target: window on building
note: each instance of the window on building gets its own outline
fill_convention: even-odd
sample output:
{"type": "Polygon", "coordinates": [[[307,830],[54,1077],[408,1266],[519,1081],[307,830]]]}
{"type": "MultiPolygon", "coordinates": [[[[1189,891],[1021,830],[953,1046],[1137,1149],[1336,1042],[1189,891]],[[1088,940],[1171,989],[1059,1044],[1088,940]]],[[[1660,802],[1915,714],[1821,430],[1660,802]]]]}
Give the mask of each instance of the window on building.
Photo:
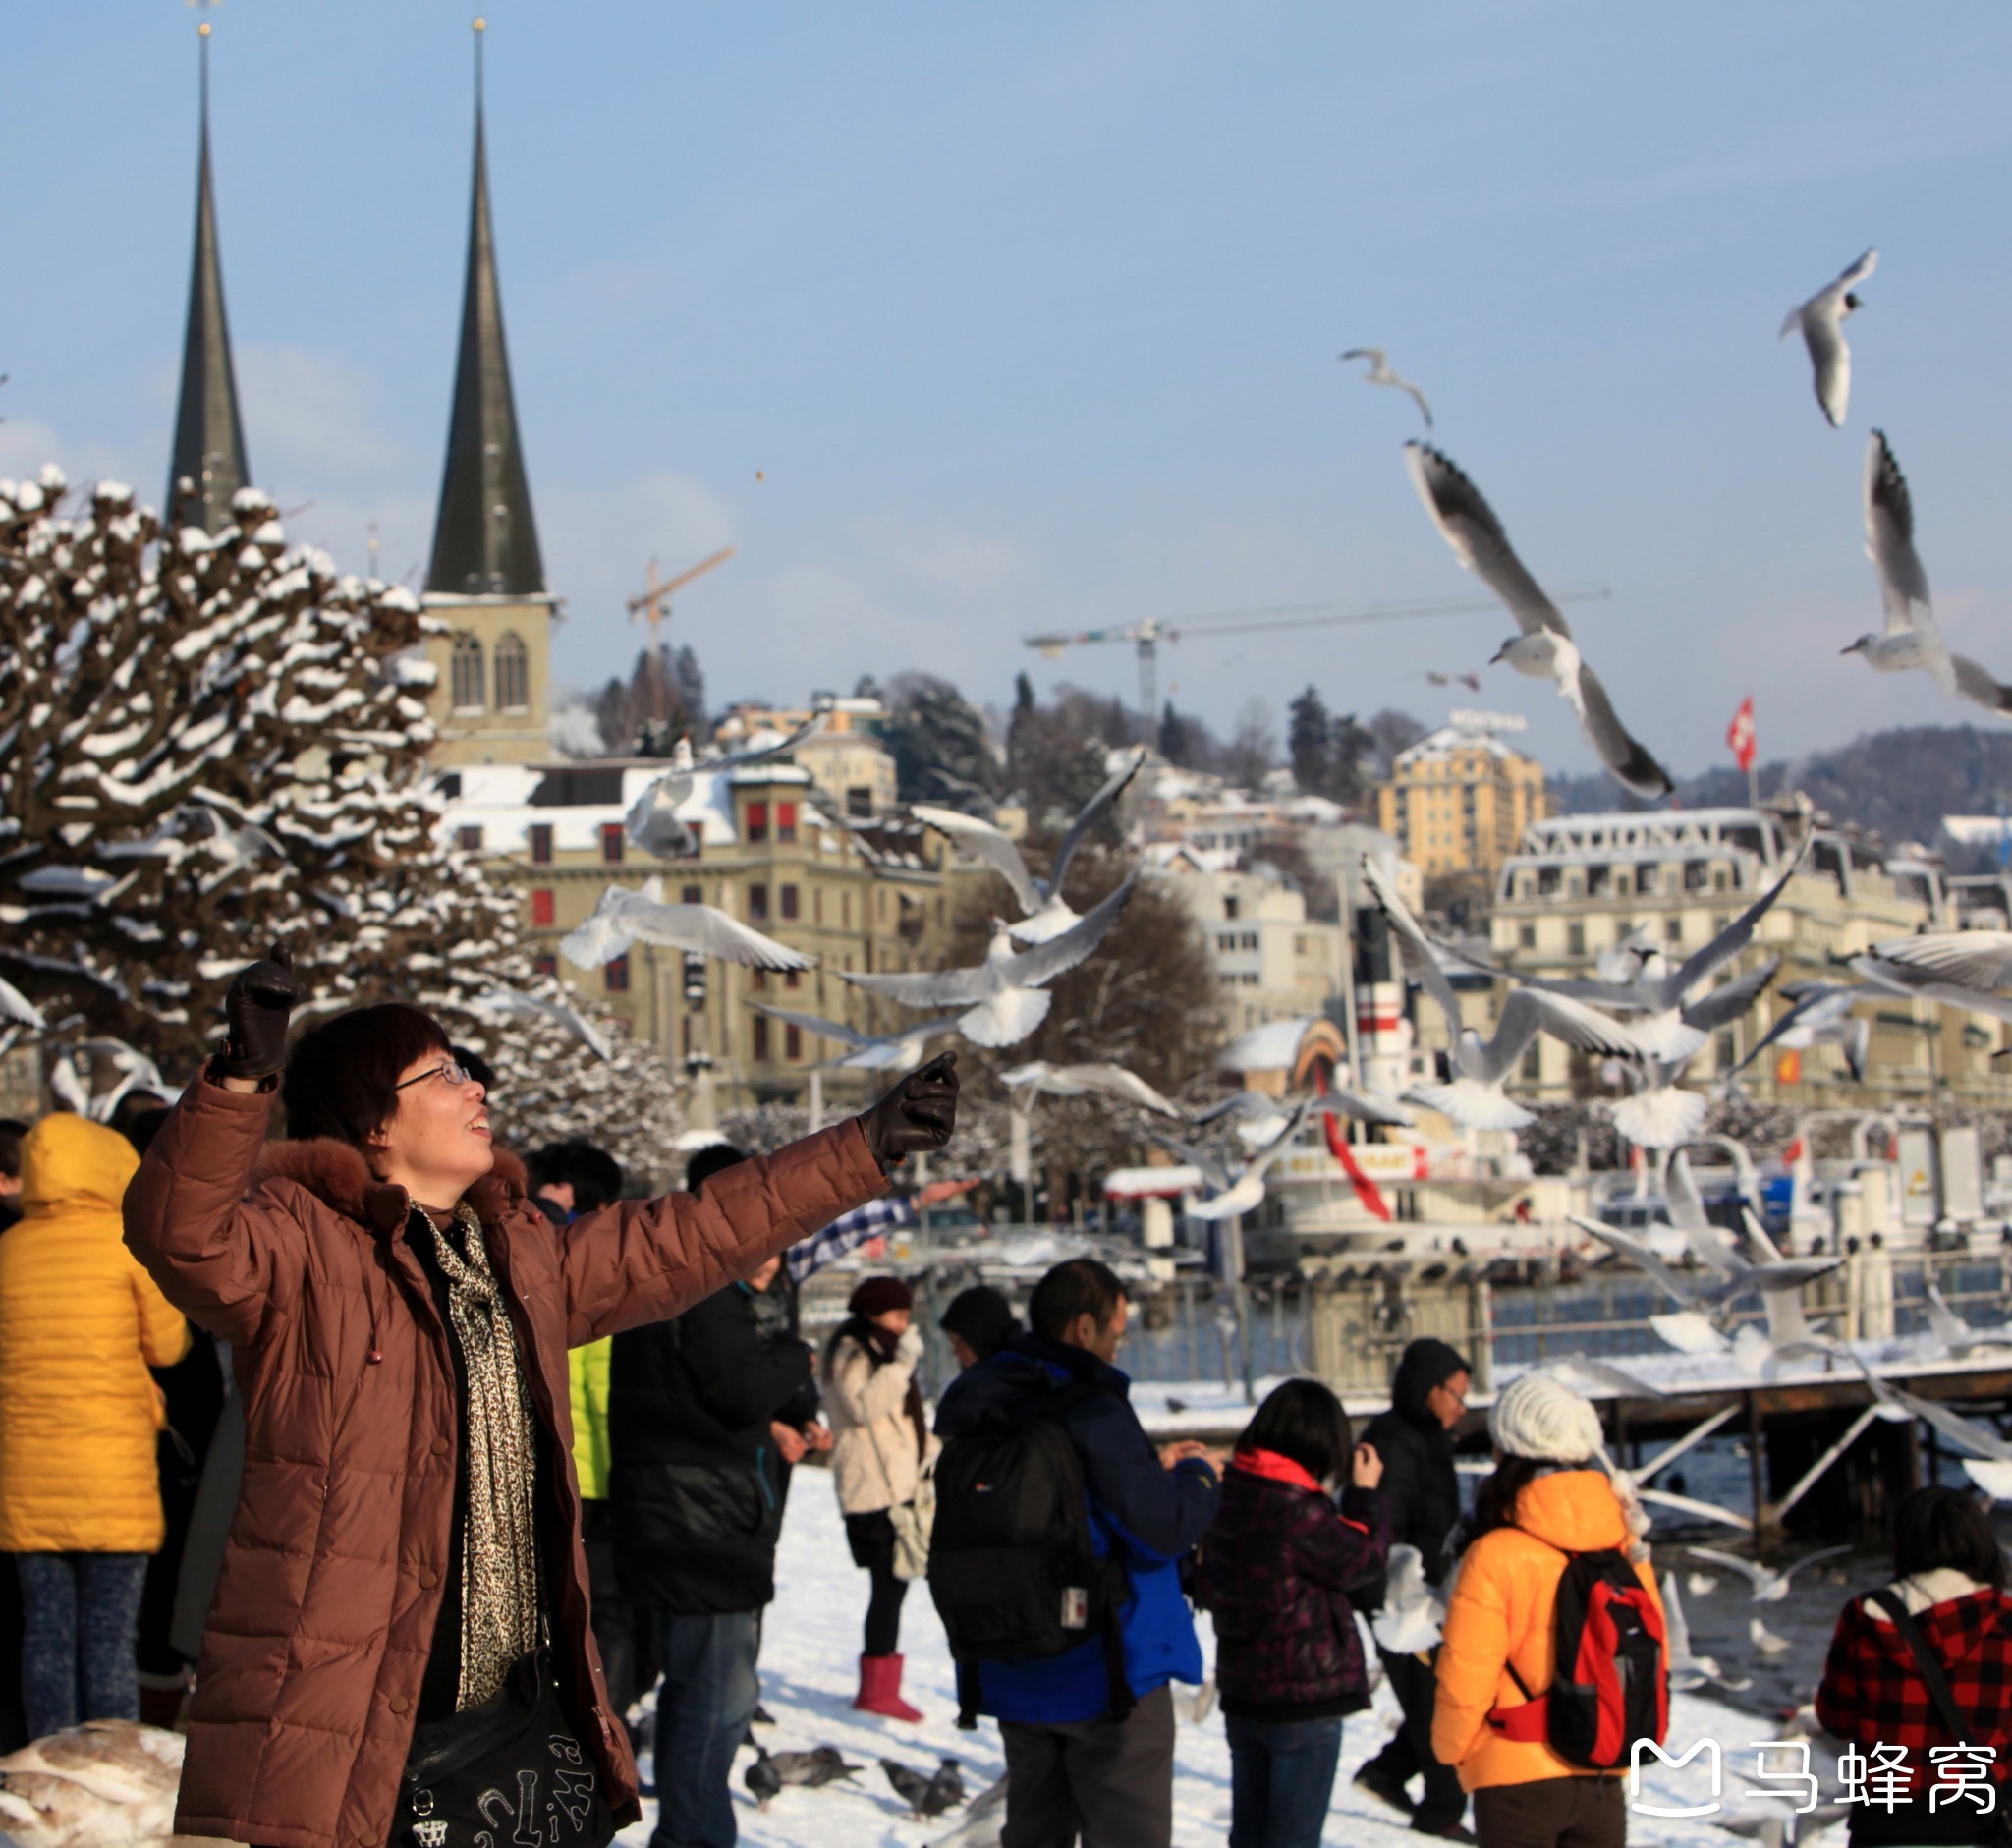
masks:
{"type": "Polygon", "coordinates": [[[555,899],[553,890],[549,888],[532,888],[530,897],[530,916],[532,926],[551,926],[555,922],[555,899]]]}
{"type": "Polygon", "coordinates": [[[605,864],[621,864],[624,858],[625,842],[625,831],[622,823],[605,823],[599,828],[599,840],[601,859],[605,864]]]}
{"type": "Polygon", "coordinates": [[[783,921],[796,921],[800,914],[799,887],[793,883],[784,883],[778,887],[779,915],[783,921]]]}
{"type": "Polygon", "coordinates": [[[624,955],[615,958],[603,967],[604,989],[611,993],[627,993],[630,987],[630,969],[628,956],[624,955]]]}
{"type": "Polygon", "coordinates": [[[529,859],[532,865],[550,865],[553,857],[553,826],[548,823],[534,823],[528,828],[529,859]]]}
{"type": "Polygon", "coordinates": [[[765,1016],[754,1015],[750,1022],[750,1036],[751,1057],[755,1062],[766,1062],[769,1057],[769,1021],[765,1016]]]}
{"type": "Polygon", "coordinates": [[[873,813],[872,791],[871,787],[850,786],[845,790],[845,808],[848,817],[868,818],[873,813]]]}
{"type": "Polygon", "coordinates": [[[767,972],[758,966],[751,969],[750,981],[751,988],[757,990],[765,989],[767,972]]]}
{"type": "Polygon", "coordinates": [[[1718,1069],[1723,1072],[1728,1071],[1737,1063],[1736,1036],[1731,1030],[1719,1032],[1716,1037],[1716,1060],[1718,1069]]]}
{"type": "Polygon", "coordinates": [[[842,924],[843,928],[850,929],[852,923],[851,893],[848,891],[841,894],[842,924]]]}
{"type": "Polygon", "coordinates": [[[456,828],[456,840],[459,850],[468,853],[478,853],[482,851],[483,843],[483,828],[479,825],[466,825],[456,828]]]}
{"type": "Polygon", "coordinates": [[[812,922],[820,926],[824,921],[823,891],[821,887],[812,887],[812,922]]]}
{"type": "Polygon", "coordinates": [[[792,1062],[802,1060],[802,1034],[798,1025],[786,1023],[784,1033],[784,1053],[785,1059],[792,1062]]]}
{"type": "Polygon", "coordinates": [[[1518,947],[1525,950],[1534,950],[1537,946],[1537,930],[1534,923],[1524,923],[1518,925],[1518,947]]]}
{"type": "Polygon", "coordinates": [[[792,968],[784,973],[784,983],[785,987],[794,989],[800,986],[801,977],[801,972],[792,968]]]}
{"type": "Polygon", "coordinates": [[[485,709],[485,691],[484,652],[480,641],[473,635],[461,634],[454,639],[451,649],[450,670],[452,706],[456,711],[478,712],[485,709]]]}
{"type": "Polygon", "coordinates": [[[692,905],[702,903],[702,890],[698,884],[686,884],[681,889],[681,902],[692,905]]]}
{"type": "Polygon", "coordinates": [[[769,915],[769,893],[767,884],[759,882],[750,882],[747,895],[749,922],[765,922],[769,915]]]}
{"type": "Polygon", "coordinates": [[[520,713],[531,709],[529,649],[521,636],[513,631],[504,633],[496,644],[494,663],[494,682],[496,705],[501,712],[520,713]]]}
{"type": "Polygon", "coordinates": [[[1574,956],[1584,956],[1586,949],[1585,927],[1583,923],[1575,921],[1568,924],[1567,930],[1567,953],[1574,956]]]}
{"type": "Polygon", "coordinates": [[[535,955],[532,960],[533,973],[540,977],[554,977],[558,974],[557,957],[547,953],[535,955]]]}
{"type": "Polygon", "coordinates": [[[797,817],[798,806],[794,801],[786,802],[779,801],[775,806],[776,837],[778,843],[794,843],[797,838],[797,817]]]}
{"type": "Polygon", "coordinates": [[[1683,934],[1682,919],[1678,916],[1673,915],[1665,919],[1664,933],[1666,941],[1673,944],[1681,942],[1683,934]]]}
{"type": "Polygon", "coordinates": [[[1240,898],[1235,894],[1228,894],[1223,898],[1225,920],[1236,920],[1239,916],[1240,898]]]}
{"type": "Polygon", "coordinates": [[[765,800],[758,801],[751,800],[745,805],[744,817],[744,838],[750,843],[765,842],[768,836],[768,805],[765,800]]]}
{"type": "Polygon", "coordinates": [[[1533,1040],[1524,1052],[1521,1064],[1521,1077],[1526,1082],[1536,1083],[1541,1081],[1541,1048],[1539,1040],[1533,1040]]]}

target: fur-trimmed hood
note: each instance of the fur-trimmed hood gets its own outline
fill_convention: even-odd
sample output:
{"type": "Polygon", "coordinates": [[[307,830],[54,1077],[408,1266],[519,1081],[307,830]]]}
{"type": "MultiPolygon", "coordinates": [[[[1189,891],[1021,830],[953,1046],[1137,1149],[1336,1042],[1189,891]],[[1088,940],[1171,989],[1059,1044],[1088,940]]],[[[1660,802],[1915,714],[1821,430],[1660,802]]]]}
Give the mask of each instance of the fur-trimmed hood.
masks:
{"type": "MultiPolygon", "coordinates": [[[[377,1232],[388,1234],[402,1228],[410,1215],[411,1201],[404,1187],[381,1181],[371,1173],[361,1150],[332,1137],[270,1143],[264,1144],[252,1179],[253,1189],[266,1180],[288,1181],[307,1189],[336,1211],[377,1232]]],[[[485,1224],[494,1223],[510,1205],[526,1198],[527,1172],[522,1162],[508,1148],[494,1146],[491,1172],[470,1187],[466,1197],[485,1224]]]]}

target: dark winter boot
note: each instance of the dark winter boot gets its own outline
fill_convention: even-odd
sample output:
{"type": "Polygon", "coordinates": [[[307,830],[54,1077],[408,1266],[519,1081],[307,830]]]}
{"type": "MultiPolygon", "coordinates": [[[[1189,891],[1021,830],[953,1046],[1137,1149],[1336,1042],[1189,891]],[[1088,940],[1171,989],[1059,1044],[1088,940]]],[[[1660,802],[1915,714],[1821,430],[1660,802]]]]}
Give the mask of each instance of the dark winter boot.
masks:
{"type": "Polygon", "coordinates": [[[861,1656],[860,1661],[860,1690],[852,1706],[858,1709],[908,1722],[920,1722],[922,1717],[921,1711],[903,1700],[900,1691],[904,1660],[901,1654],[882,1656],[861,1656]]]}

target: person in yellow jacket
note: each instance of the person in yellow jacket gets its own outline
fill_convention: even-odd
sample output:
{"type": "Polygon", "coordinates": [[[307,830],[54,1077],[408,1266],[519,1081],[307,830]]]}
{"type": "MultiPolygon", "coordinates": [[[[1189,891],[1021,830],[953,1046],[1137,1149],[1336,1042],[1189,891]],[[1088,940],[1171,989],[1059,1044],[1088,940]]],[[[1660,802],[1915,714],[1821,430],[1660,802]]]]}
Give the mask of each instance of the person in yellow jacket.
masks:
{"type": "Polygon", "coordinates": [[[22,1218],[0,1238],[0,1550],[14,1555],[24,1605],[23,1693],[28,1732],[36,1738],[88,1718],[138,1718],[136,1621],[147,1563],[164,1537],[155,1451],[163,1401],[146,1369],[180,1361],[189,1346],[189,1326],[124,1246],[120,1204],[140,1158],[117,1132],[73,1115],[56,1113],[36,1123],[22,1145],[22,1218]]]}
{"type": "Polygon", "coordinates": [[[1648,1520],[1634,1496],[1608,1472],[1598,1416],[1590,1403],[1548,1375],[1521,1375],[1498,1398],[1488,1417],[1498,1466],[1479,1489],[1449,1599],[1438,1661],[1431,1746],[1474,1796],[1476,1837],[1482,1848],[1548,1848],[1569,1838],[1573,1848],[1620,1848],[1626,1838],[1625,1767],[1598,1773],[1571,1764],[1543,1741],[1507,1738],[1488,1722],[1490,1713],[1522,1705],[1528,1697],[1516,1683],[1540,1696],[1555,1679],[1553,1621],[1557,1589],[1571,1552],[1621,1551],[1629,1558],[1660,1620],[1660,1600],[1645,1541],[1648,1520]]]}

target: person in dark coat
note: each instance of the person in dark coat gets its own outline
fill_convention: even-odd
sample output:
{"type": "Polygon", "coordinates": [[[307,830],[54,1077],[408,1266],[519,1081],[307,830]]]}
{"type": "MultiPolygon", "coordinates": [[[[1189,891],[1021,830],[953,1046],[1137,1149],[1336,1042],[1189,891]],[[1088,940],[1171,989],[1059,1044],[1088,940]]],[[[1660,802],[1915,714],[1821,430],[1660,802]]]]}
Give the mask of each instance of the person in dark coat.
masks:
{"type": "MultiPolygon", "coordinates": [[[[1443,1341],[1423,1337],[1406,1345],[1393,1379],[1391,1408],[1371,1421],[1363,1435],[1384,1464],[1381,1487],[1389,1510],[1393,1542],[1418,1548],[1428,1585],[1441,1585],[1450,1566],[1444,1545],[1462,1511],[1451,1431],[1464,1414],[1472,1371],[1466,1358],[1443,1341]]],[[[1436,1691],[1435,1664],[1428,1653],[1396,1655],[1379,1648],[1379,1655],[1404,1714],[1404,1724],[1381,1753],[1359,1770],[1354,1781],[1374,1796],[1411,1816],[1414,1830],[1456,1839],[1472,1839],[1462,1822],[1467,1801],[1455,1771],[1435,1759],[1429,1743],[1436,1691]],[[1424,1795],[1415,1805],[1406,1786],[1422,1775],[1424,1795]]],[[[1372,1610],[1382,1602],[1380,1586],[1362,1600],[1372,1610]]]]}
{"type": "Polygon", "coordinates": [[[1083,1465],[1093,1542],[1102,1556],[1121,1559],[1132,1595],[1118,1615],[1124,1672],[1133,1704],[1126,1718],[1113,1716],[1112,1662],[1101,1634],[1056,1655],[1021,1661],[979,1660],[978,1709],[998,1717],[1008,1771],[1003,1842],[1010,1848],[1037,1848],[1082,1837],[1099,1848],[1164,1848],[1171,1835],[1175,1730],[1170,1682],[1200,1683],[1201,1652],[1180,1581],[1180,1568],[1214,1519],[1220,1493],[1215,1459],[1192,1439],[1155,1447],[1129,1403],[1129,1378],[1113,1365],[1125,1331],[1129,1304],[1121,1281],[1098,1260],[1077,1258],[1052,1268],[1029,1301],[1030,1332],[952,1381],[941,1400],[936,1430],[948,1442],[994,1412],[1030,1419],[1058,1388],[1088,1388],[1056,1416],[1083,1465]]]}
{"type": "Polygon", "coordinates": [[[1369,1677],[1349,1593],[1378,1582],[1391,1535],[1376,1454],[1367,1443],[1352,1445],[1348,1416],[1331,1390],[1314,1380],[1294,1378],[1274,1389],[1247,1427],[1230,1461],[1219,1509],[1201,1552],[1202,1600],[1212,1616],[1217,1642],[1216,1674],[1232,1759],[1232,1814],[1228,1848],[1318,1848],[1339,1758],[1343,1716],[1369,1706],[1369,1677]],[[1331,1494],[1345,1480],[1339,1510],[1331,1494]]]}
{"type": "Polygon", "coordinates": [[[4,1232],[22,1217],[21,1144],[29,1126],[15,1119],[0,1119],[0,1234],[4,1232]]]}
{"type": "Polygon", "coordinates": [[[967,1288],[952,1299],[937,1322],[947,1338],[962,1372],[1001,1351],[1021,1330],[1008,1301],[997,1289],[981,1284],[967,1288]]]}
{"type": "Polygon", "coordinates": [[[610,1364],[611,1494],[617,1570],[626,1595],[655,1612],[663,1676],[654,1728],[659,1815],[654,1843],[728,1848],[737,1839],[730,1781],[734,1756],[755,1710],[759,1614],[774,1596],[774,1563],[790,1465],[805,1453],[801,1435],[781,1420],[812,1382],[812,1353],[803,1342],[762,1326],[761,1304],[782,1264],[778,1254],[750,1275],[668,1321],[618,1335],[610,1364]]]}

